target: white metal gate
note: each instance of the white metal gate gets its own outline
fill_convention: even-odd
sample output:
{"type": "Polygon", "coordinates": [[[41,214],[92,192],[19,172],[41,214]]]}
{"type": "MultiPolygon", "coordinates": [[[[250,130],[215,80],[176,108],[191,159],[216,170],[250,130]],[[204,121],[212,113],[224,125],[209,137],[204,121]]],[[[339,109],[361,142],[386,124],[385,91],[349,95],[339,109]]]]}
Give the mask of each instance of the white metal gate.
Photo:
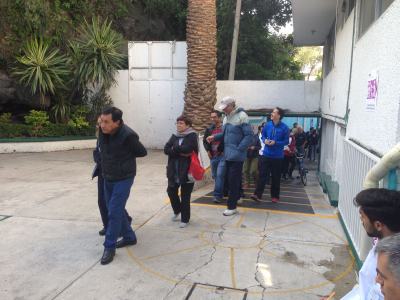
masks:
{"type": "Polygon", "coordinates": [[[358,208],[354,205],[353,200],[356,194],[362,190],[364,178],[370,169],[378,162],[379,158],[360,147],[356,144],[348,140],[344,140],[342,175],[339,181],[340,188],[339,193],[339,200],[338,207],[344,223],[359,257],[364,260],[372,245],[371,240],[367,236],[360,220],[358,208]]]}
{"type": "Polygon", "coordinates": [[[170,135],[176,131],[175,120],[183,111],[183,101],[187,70],[186,49],[186,42],[130,42],[128,47],[129,55],[129,87],[128,91],[130,104],[128,113],[133,127],[139,134],[143,143],[150,148],[162,148],[170,135]]]}

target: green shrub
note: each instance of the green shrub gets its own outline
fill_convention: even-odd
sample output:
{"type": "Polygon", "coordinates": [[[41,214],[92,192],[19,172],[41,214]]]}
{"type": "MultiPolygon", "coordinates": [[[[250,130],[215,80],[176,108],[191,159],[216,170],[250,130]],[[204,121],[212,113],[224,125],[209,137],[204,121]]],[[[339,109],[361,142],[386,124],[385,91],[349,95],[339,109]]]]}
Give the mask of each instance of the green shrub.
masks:
{"type": "Polygon", "coordinates": [[[12,122],[11,116],[12,117],[11,113],[4,113],[0,115],[0,123],[7,123],[7,124],[12,122]]]}
{"type": "Polygon", "coordinates": [[[26,124],[30,125],[34,127],[42,127],[47,125],[50,124],[49,117],[45,111],[41,111],[31,110],[29,114],[24,117],[26,124]]]}
{"type": "Polygon", "coordinates": [[[29,136],[30,125],[22,124],[2,123],[0,122],[0,138],[9,138],[18,137],[29,136]]]}
{"type": "Polygon", "coordinates": [[[51,137],[74,136],[94,136],[94,128],[88,127],[83,127],[79,128],[74,126],[70,126],[67,124],[58,124],[50,123],[46,126],[39,128],[34,128],[30,125],[24,124],[16,124],[0,123],[0,138],[26,137],[51,137]]]}
{"type": "Polygon", "coordinates": [[[41,131],[42,131],[44,127],[48,126],[50,123],[48,114],[44,111],[41,111],[31,110],[29,114],[28,115],[24,117],[25,121],[31,128],[29,132],[30,137],[31,136],[41,136],[41,131]]]}

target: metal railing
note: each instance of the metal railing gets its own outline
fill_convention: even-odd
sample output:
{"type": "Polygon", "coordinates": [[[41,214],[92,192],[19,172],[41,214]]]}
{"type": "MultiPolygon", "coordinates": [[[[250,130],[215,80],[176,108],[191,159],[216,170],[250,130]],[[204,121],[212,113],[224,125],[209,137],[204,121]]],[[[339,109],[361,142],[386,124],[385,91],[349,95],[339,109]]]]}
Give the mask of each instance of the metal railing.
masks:
{"type": "MultiPolygon", "coordinates": [[[[339,181],[340,186],[338,208],[344,224],[351,239],[354,247],[360,259],[364,260],[372,244],[366,236],[365,231],[360,220],[358,208],[354,205],[353,200],[357,193],[363,189],[363,182],[366,175],[371,168],[379,161],[379,157],[376,156],[349,140],[344,140],[343,149],[343,162],[341,175],[339,181]]],[[[383,186],[383,182],[381,181],[379,186],[383,186]]]]}

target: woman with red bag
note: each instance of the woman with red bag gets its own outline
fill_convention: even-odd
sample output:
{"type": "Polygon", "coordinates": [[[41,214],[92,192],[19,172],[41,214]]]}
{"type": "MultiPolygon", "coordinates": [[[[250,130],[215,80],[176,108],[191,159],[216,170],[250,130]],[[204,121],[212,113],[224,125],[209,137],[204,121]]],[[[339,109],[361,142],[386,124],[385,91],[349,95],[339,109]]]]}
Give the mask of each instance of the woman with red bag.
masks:
{"type": "Polygon", "coordinates": [[[177,132],[171,136],[164,148],[164,152],[168,157],[167,171],[168,185],[167,191],[174,214],[172,218],[173,221],[179,221],[179,213],[181,222],[179,227],[184,228],[188,225],[190,218],[190,200],[192,191],[194,186],[194,182],[192,178],[189,178],[188,173],[193,151],[198,155],[198,138],[197,134],[192,127],[192,123],[190,119],[184,116],[181,116],[176,119],[177,132]],[[180,187],[180,196],[179,198],[178,191],[180,187]]]}

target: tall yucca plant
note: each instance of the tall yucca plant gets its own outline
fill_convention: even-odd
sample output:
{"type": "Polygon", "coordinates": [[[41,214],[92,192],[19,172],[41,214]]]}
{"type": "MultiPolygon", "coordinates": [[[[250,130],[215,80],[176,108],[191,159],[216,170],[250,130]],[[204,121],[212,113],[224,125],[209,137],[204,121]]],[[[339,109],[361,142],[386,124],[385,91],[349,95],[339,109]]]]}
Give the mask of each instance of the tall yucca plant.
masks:
{"type": "Polygon", "coordinates": [[[74,54],[79,61],[76,65],[76,76],[78,85],[84,90],[90,86],[103,89],[108,90],[115,82],[114,78],[117,71],[123,67],[125,59],[125,55],[119,53],[123,40],[121,35],[111,28],[112,22],[106,20],[102,23],[98,17],[94,17],[90,24],[85,20],[79,31],[80,37],[76,42],[71,44],[71,48],[74,54]]]}
{"type": "Polygon", "coordinates": [[[39,93],[41,105],[45,107],[46,101],[46,97],[50,94],[54,95],[57,89],[65,87],[64,83],[65,77],[69,74],[68,65],[68,59],[56,49],[51,50],[48,43],[38,38],[33,38],[28,40],[23,47],[21,56],[16,57],[17,62],[15,67],[13,68],[12,73],[17,79],[20,84],[30,89],[33,95],[39,93]]]}

